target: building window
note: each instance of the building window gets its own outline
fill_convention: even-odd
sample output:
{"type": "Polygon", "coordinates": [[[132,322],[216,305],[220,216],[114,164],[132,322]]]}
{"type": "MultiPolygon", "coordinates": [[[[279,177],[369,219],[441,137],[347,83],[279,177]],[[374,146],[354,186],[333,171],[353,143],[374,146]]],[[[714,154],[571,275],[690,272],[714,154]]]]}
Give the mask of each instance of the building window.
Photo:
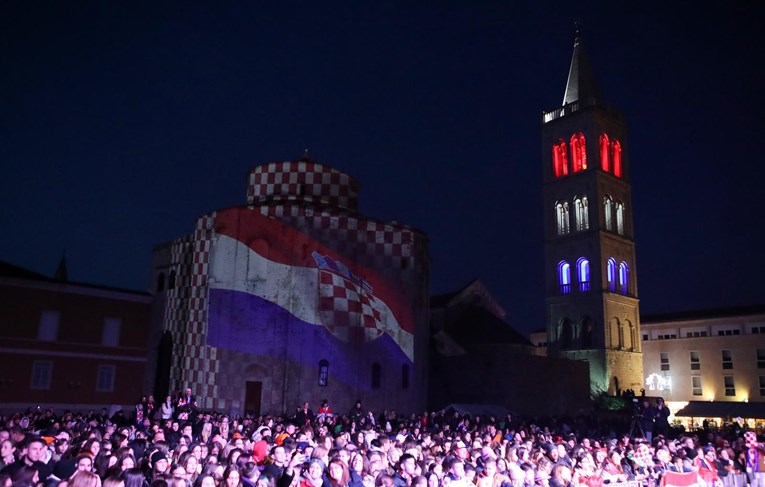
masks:
{"type": "Polygon", "coordinates": [[[403,364],[401,369],[402,375],[402,389],[407,389],[409,388],[410,378],[410,370],[409,365],[405,364],[403,364]]]}
{"type": "Polygon", "coordinates": [[[587,169],[586,147],[584,134],[578,133],[572,136],[570,141],[571,147],[573,166],[573,171],[578,172],[587,169]]]}
{"type": "Polygon", "coordinates": [[[668,334],[661,334],[657,335],[657,339],[661,340],[672,339],[676,339],[678,335],[674,334],[666,333],[668,334]]]}
{"type": "Polygon", "coordinates": [[[38,332],[38,339],[42,341],[56,341],[58,337],[58,333],[60,317],[60,312],[56,311],[44,311],[41,313],[38,332]]]}
{"type": "Polygon", "coordinates": [[[557,234],[560,235],[565,235],[570,232],[569,221],[569,207],[568,202],[558,202],[556,205],[557,234]]]}
{"type": "Polygon", "coordinates": [[[610,142],[608,136],[604,133],[599,136],[600,153],[601,165],[601,169],[606,172],[610,172],[610,149],[611,151],[610,142]]]}
{"type": "Polygon", "coordinates": [[[616,288],[616,262],[614,258],[609,258],[607,262],[607,274],[608,288],[610,292],[615,292],[616,288]]]}
{"type": "Polygon", "coordinates": [[[706,337],[708,332],[704,331],[694,331],[692,332],[686,332],[686,338],[706,337]]]}
{"type": "Polygon", "coordinates": [[[725,396],[735,396],[736,394],[735,390],[734,377],[729,375],[725,375],[727,376],[724,376],[724,384],[725,396]]]}
{"type": "Polygon", "coordinates": [[[691,377],[692,385],[692,392],[693,396],[701,396],[702,394],[702,377],[700,376],[693,376],[691,377]]]}
{"type": "Polygon", "coordinates": [[[576,222],[576,227],[577,231],[581,231],[588,230],[589,228],[588,200],[586,196],[580,198],[578,197],[574,199],[575,212],[576,222]]]}
{"type": "Polygon", "coordinates": [[[733,369],[733,363],[731,350],[721,350],[722,360],[722,368],[727,370],[732,369],[733,369]]]}
{"type": "Polygon", "coordinates": [[[624,235],[624,204],[620,202],[616,202],[616,230],[619,235],[624,235]]]}
{"type": "Polygon", "coordinates": [[[106,317],[104,321],[102,333],[102,345],[107,346],[115,347],[119,345],[119,340],[121,325],[121,318],[106,317]]]}
{"type": "Polygon", "coordinates": [[[329,362],[324,359],[319,361],[318,381],[318,385],[324,387],[328,385],[328,370],[329,362]]]}
{"type": "Polygon", "coordinates": [[[649,335],[647,334],[643,334],[642,336],[642,340],[644,341],[648,341],[649,339],[649,335]]]}
{"type": "Polygon", "coordinates": [[[765,349],[757,349],[756,352],[757,364],[757,368],[761,368],[759,369],[765,368],[765,349]]]}
{"type": "Polygon", "coordinates": [[[727,329],[725,330],[718,330],[718,336],[727,336],[740,335],[740,330],[738,329],[727,329]]]}
{"type": "Polygon", "coordinates": [[[670,369],[669,357],[667,352],[661,352],[660,355],[660,370],[663,371],[669,371],[670,369]]]}
{"type": "Polygon", "coordinates": [[[690,369],[693,370],[700,370],[700,355],[698,351],[690,351],[690,369]]]}
{"type": "Polygon", "coordinates": [[[560,289],[561,294],[569,294],[571,291],[571,272],[570,265],[565,261],[561,261],[558,265],[558,273],[560,289]]]}
{"type": "Polygon", "coordinates": [[[114,388],[115,372],[115,366],[111,365],[99,365],[97,370],[96,387],[96,392],[113,392],[114,388]]]}
{"type": "Polygon", "coordinates": [[[622,149],[619,140],[612,140],[612,157],[613,173],[616,177],[621,178],[622,176],[622,149]]]}
{"type": "Polygon", "coordinates": [[[751,329],[751,333],[754,334],[765,334],[765,326],[753,326],[751,329]]]}
{"type": "Polygon", "coordinates": [[[612,198],[607,194],[604,199],[604,203],[605,229],[608,231],[613,231],[613,202],[612,198]]]}
{"type": "Polygon", "coordinates": [[[567,147],[566,142],[559,138],[559,142],[553,145],[553,165],[555,178],[567,175],[568,173],[567,147]]]}
{"type": "Polygon", "coordinates": [[[156,291],[161,293],[164,289],[165,285],[165,274],[162,272],[160,272],[157,277],[156,291]]]}
{"type": "Polygon", "coordinates": [[[169,275],[168,285],[168,289],[175,289],[176,285],[176,277],[177,275],[175,270],[172,270],[169,275]]]}
{"type": "Polygon", "coordinates": [[[30,389],[45,390],[50,389],[53,363],[50,361],[33,361],[31,382],[30,389]]]}
{"type": "Polygon", "coordinates": [[[765,376],[759,376],[759,392],[760,396],[765,396],[765,376]]]}
{"type": "Polygon", "coordinates": [[[619,265],[619,282],[620,292],[625,295],[629,294],[629,268],[626,262],[622,261],[619,265]]]}
{"type": "Polygon", "coordinates": [[[590,290],[590,270],[589,261],[583,257],[577,260],[577,274],[579,285],[579,289],[582,293],[590,290]]]}
{"type": "Polygon", "coordinates": [[[381,365],[376,362],[372,364],[371,371],[371,387],[374,389],[379,389],[381,386],[381,365]]]}

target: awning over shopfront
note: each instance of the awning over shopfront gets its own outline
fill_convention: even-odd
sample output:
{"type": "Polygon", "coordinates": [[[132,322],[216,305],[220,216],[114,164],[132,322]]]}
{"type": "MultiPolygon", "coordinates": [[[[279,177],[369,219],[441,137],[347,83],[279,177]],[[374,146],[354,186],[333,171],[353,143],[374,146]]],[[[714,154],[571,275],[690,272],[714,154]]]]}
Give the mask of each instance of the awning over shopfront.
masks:
{"type": "Polygon", "coordinates": [[[743,402],[701,401],[691,401],[684,407],[675,413],[674,416],[679,417],[708,418],[722,418],[726,417],[737,418],[742,418],[765,419],[765,403],[743,402]]]}

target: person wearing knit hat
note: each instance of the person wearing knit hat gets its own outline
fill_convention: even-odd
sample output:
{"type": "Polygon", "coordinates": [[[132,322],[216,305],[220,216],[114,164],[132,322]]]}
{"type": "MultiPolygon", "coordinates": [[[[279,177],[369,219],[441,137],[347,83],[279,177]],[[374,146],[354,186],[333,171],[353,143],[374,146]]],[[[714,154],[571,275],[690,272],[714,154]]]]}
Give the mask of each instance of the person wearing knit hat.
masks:
{"type": "Polygon", "coordinates": [[[300,481],[300,487],[322,487],[325,468],[324,462],[319,459],[311,459],[300,481]]]}

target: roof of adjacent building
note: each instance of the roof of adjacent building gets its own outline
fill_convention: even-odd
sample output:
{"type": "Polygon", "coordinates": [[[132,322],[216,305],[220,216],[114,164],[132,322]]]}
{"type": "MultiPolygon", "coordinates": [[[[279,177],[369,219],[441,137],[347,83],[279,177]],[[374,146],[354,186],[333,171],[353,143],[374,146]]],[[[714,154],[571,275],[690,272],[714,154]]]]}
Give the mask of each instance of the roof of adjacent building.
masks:
{"type": "Polygon", "coordinates": [[[732,317],[761,314],[765,314],[765,305],[759,304],[757,305],[752,305],[717,308],[690,310],[648,315],[641,315],[641,323],[645,324],[705,319],[732,317]]]}
{"type": "Polygon", "coordinates": [[[748,418],[765,419],[765,403],[751,402],[703,401],[691,401],[684,407],[675,413],[675,416],[700,418],[705,417],[715,417],[748,418]]]}
{"type": "MultiPolygon", "coordinates": [[[[78,286],[77,287],[119,292],[139,295],[150,296],[149,292],[116,287],[71,281],[67,279],[58,279],[0,260],[0,278],[16,279],[21,280],[49,284],[58,284],[78,286]]],[[[61,273],[57,267],[57,273],[61,273]]]]}

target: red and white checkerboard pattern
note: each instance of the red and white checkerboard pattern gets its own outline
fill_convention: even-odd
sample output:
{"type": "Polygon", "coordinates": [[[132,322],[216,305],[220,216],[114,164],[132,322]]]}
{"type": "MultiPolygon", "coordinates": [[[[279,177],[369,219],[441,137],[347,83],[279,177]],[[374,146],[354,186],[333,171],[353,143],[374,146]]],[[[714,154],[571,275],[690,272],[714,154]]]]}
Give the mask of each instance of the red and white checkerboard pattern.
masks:
{"type": "MultiPolygon", "coordinates": [[[[345,174],[309,160],[265,164],[255,167],[249,174],[247,201],[265,215],[293,226],[341,255],[351,256],[356,263],[399,282],[415,282],[410,278],[401,278],[414,270],[416,258],[422,260],[426,257],[426,240],[422,234],[408,226],[394,222],[388,223],[367,219],[357,214],[359,183],[345,174]]],[[[166,328],[173,333],[174,345],[171,389],[176,390],[191,387],[199,402],[199,407],[226,410],[238,407],[243,387],[241,373],[230,372],[251,359],[238,352],[206,346],[207,304],[210,255],[214,238],[215,211],[199,218],[193,235],[177,239],[173,244],[173,262],[178,262],[178,284],[174,294],[168,296],[166,328]]],[[[325,320],[326,327],[339,338],[350,342],[377,338],[381,333],[379,311],[372,305],[375,298],[342,276],[327,272],[319,286],[324,290],[322,306],[328,314],[325,320]],[[357,326],[338,326],[333,323],[353,323],[357,326]]],[[[427,293],[423,293],[423,301],[427,302],[427,293]]]]}
{"type": "Polygon", "coordinates": [[[247,200],[249,204],[254,204],[279,200],[314,202],[319,202],[342,208],[353,210],[358,209],[358,195],[360,184],[348,175],[329,167],[307,159],[303,159],[296,161],[275,162],[254,167],[249,175],[247,193],[247,200]]]}
{"type": "Polygon", "coordinates": [[[404,225],[367,219],[350,213],[342,213],[324,209],[320,210],[292,204],[277,204],[260,207],[261,214],[281,220],[305,232],[342,255],[353,255],[357,263],[370,268],[393,273],[412,268],[414,261],[414,253],[415,231],[404,225]]]}
{"type": "Polygon", "coordinates": [[[371,305],[375,298],[367,293],[361,286],[342,276],[330,271],[322,270],[320,274],[319,291],[319,303],[320,313],[326,327],[334,335],[341,340],[352,343],[360,343],[377,339],[382,333],[380,312],[371,305]]]}
{"type": "Polygon", "coordinates": [[[748,431],[744,433],[745,446],[748,448],[757,448],[758,445],[757,440],[757,436],[756,432],[752,431],[748,431]]]}

